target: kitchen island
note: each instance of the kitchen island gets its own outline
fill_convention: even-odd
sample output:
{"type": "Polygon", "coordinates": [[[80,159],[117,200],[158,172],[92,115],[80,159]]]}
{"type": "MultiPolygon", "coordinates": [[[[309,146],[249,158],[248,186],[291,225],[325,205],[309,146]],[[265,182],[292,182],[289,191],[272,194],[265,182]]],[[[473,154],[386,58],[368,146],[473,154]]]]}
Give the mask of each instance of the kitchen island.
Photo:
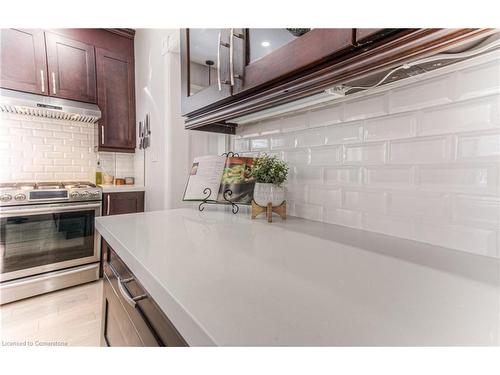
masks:
{"type": "Polygon", "coordinates": [[[190,346],[353,346],[500,345],[500,260],[340,226],[290,217],[285,222],[278,219],[270,224],[263,219],[252,220],[244,214],[233,215],[227,212],[190,209],[176,209],[96,218],[96,229],[131,271],[190,346]]]}

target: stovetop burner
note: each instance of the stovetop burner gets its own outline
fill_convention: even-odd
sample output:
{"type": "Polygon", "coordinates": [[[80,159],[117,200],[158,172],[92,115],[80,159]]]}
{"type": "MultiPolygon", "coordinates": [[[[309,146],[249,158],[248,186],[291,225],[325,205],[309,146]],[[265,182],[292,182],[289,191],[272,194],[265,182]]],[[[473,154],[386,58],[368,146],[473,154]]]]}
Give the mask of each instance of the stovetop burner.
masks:
{"type": "Polygon", "coordinates": [[[100,201],[102,197],[102,189],[94,184],[87,181],[53,182],[42,182],[0,183],[0,206],[23,205],[29,204],[48,203],[55,202],[62,203],[66,202],[69,203],[79,201],[86,201],[91,200],[96,201],[100,201]]]}

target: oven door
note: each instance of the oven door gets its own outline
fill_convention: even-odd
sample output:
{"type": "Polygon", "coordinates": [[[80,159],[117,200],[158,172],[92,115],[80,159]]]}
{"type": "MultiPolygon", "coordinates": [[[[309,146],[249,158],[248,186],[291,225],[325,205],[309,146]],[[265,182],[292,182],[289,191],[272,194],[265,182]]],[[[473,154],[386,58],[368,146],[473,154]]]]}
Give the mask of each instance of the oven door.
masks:
{"type": "Polygon", "coordinates": [[[47,204],[25,206],[7,207],[0,209],[0,281],[5,281],[75,266],[100,261],[100,242],[95,227],[94,218],[101,215],[101,202],[96,202],[83,203],[47,204]]]}

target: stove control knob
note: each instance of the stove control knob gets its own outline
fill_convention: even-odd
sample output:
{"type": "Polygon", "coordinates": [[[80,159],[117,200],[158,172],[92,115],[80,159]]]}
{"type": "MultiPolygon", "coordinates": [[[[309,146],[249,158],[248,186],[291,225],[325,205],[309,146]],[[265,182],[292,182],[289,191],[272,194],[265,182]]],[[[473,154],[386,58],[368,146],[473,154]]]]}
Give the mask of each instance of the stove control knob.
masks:
{"type": "Polygon", "coordinates": [[[100,196],[99,192],[95,191],[97,192],[93,192],[92,195],[93,198],[98,198],[100,196]]]}
{"type": "Polygon", "coordinates": [[[26,195],[22,193],[18,194],[16,194],[14,198],[14,199],[18,201],[22,201],[26,199],[26,195]]]}
{"type": "Polygon", "coordinates": [[[11,200],[12,198],[12,196],[8,194],[4,194],[0,196],[0,201],[3,202],[7,202],[11,200]]]}
{"type": "Polygon", "coordinates": [[[72,192],[70,195],[71,198],[75,199],[79,197],[81,195],[77,192],[72,192]]]}
{"type": "Polygon", "coordinates": [[[89,193],[88,191],[84,191],[81,193],[81,197],[83,198],[87,198],[89,197],[89,193]]]}

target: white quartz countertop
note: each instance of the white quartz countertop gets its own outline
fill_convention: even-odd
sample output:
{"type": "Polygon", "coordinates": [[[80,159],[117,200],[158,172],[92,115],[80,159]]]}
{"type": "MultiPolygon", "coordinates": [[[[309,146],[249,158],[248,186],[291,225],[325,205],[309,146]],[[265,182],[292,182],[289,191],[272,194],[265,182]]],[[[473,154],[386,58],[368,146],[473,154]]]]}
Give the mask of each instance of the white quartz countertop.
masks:
{"type": "Polygon", "coordinates": [[[251,220],[244,214],[233,215],[226,212],[190,209],[171,210],[102,217],[96,218],[96,228],[127,265],[167,315],[190,345],[252,346],[349,346],[500,345],[500,264],[498,260],[363,231],[290,217],[284,223],[278,218],[270,225],[264,220],[251,220]]]}
{"type": "Polygon", "coordinates": [[[144,191],[145,191],[145,187],[140,185],[108,185],[102,184],[104,185],[99,185],[102,189],[103,193],[129,192],[144,191]]]}

